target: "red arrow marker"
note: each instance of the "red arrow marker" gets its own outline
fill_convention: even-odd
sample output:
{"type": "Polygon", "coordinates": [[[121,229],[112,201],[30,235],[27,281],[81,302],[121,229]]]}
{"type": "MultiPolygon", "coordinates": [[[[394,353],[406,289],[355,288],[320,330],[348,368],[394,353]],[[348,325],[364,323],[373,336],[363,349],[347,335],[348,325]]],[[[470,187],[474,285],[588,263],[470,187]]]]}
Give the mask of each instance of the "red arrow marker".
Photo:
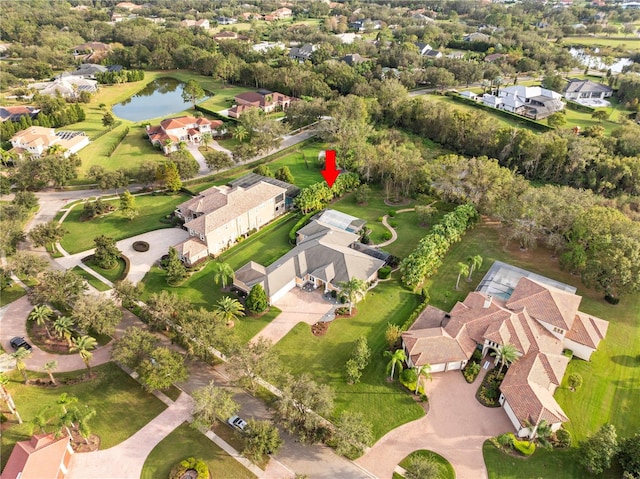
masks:
{"type": "Polygon", "coordinates": [[[335,150],[325,150],[325,169],[321,170],[321,173],[325,179],[327,183],[329,188],[331,188],[341,171],[336,169],[336,162],[335,158],[336,154],[335,150]]]}

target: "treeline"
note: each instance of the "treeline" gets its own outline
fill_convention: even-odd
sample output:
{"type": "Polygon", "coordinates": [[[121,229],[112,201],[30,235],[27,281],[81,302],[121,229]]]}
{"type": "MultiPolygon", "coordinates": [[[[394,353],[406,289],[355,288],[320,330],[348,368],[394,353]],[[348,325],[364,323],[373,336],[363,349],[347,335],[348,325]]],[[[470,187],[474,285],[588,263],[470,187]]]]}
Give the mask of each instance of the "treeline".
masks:
{"type": "Polygon", "coordinates": [[[103,72],[95,75],[97,81],[101,84],[117,84],[130,82],[134,82],[144,80],[145,75],[144,71],[140,70],[122,70],[118,72],[110,71],[103,72]]]}
{"type": "Polygon", "coordinates": [[[445,103],[428,101],[422,98],[407,99],[403,102],[390,104],[394,109],[383,109],[379,119],[379,125],[391,121],[411,132],[430,139],[453,151],[470,156],[484,155],[498,159],[501,165],[516,169],[528,180],[542,181],[588,189],[606,196],[614,196],[622,194],[640,195],[640,126],[630,123],[622,125],[614,131],[612,137],[577,135],[568,130],[559,130],[538,134],[528,130],[501,126],[486,113],[461,111],[445,103]]]}
{"type": "Polygon", "coordinates": [[[401,262],[400,266],[403,284],[413,287],[420,285],[425,278],[434,274],[442,264],[443,260],[451,245],[460,240],[468,228],[474,224],[478,217],[478,212],[471,204],[459,205],[454,211],[445,215],[440,223],[436,224],[428,235],[422,238],[414,251],[401,262]]]}
{"type": "Polygon", "coordinates": [[[357,173],[341,173],[338,177],[330,189],[324,182],[314,184],[306,188],[303,188],[294,201],[295,205],[305,214],[322,209],[328,205],[332,199],[342,197],[345,193],[353,191],[360,185],[360,179],[357,173]]]}
{"type": "Polygon", "coordinates": [[[57,128],[76,123],[85,120],[85,111],[76,103],[65,108],[54,111],[49,114],[41,112],[33,119],[29,116],[22,116],[19,122],[5,121],[0,124],[0,141],[7,141],[18,132],[33,126],[40,126],[48,128],[57,128]]]}

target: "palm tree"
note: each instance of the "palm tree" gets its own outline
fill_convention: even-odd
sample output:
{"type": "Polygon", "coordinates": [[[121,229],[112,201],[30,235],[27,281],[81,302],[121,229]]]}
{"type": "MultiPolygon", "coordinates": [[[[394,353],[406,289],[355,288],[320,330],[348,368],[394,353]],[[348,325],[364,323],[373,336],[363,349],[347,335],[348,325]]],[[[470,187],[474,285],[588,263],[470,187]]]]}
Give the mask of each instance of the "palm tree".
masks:
{"type": "Polygon", "coordinates": [[[545,448],[551,447],[550,439],[553,434],[553,430],[547,421],[543,419],[540,422],[534,430],[535,434],[535,441],[541,446],[545,448]]]}
{"type": "Polygon", "coordinates": [[[469,273],[467,279],[467,281],[471,281],[471,278],[474,271],[480,268],[483,262],[483,257],[480,255],[469,256],[468,260],[470,263],[469,273]]]}
{"type": "Polygon", "coordinates": [[[461,276],[465,276],[469,274],[469,267],[466,263],[458,262],[457,265],[458,275],[456,283],[455,290],[459,290],[459,281],[461,276]]]}
{"type": "Polygon", "coordinates": [[[11,413],[16,416],[19,424],[22,424],[22,419],[15,406],[12,396],[6,388],[6,384],[8,383],[9,379],[4,372],[0,372],[0,396],[7,405],[11,413]]]}
{"type": "Polygon", "coordinates": [[[228,263],[222,262],[215,262],[212,268],[214,282],[217,284],[221,283],[223,288],[225,288],[229,279],[233,280],[234,276],[234,271],[232,267],[228,263]]]}
{"type": "Polygon", "coordinates": [[[163,142],[164,148],[166,153],[167,150],[171,150],[172,144],[173,146],[173,142],[170,138],[166,138],[163,142]]]}
{"type": "Polygon", "coordinates": [[[78,398],[74,396],[70,396],[66,393],[62,393],[56,401],[56,402],[60,407],[61,413],[57,417],[57,425],[60,429],[59,428],[59,432],[64,428],[69,436],[71,437],[71,432],[68,426],[75,427],[74,421],[77,415],[76,413],[76,409],[70,410],[66,407],[69,405],[78,402],[78,398]]]}
{"type": "Polygon", "coordinates": [[[496,92],[496,96],[499,96],[499,89],[502,84],[504,84],[504,81],[502,77],[500,76],[496,76],[493,81],[493,84],[497,87],[496,92]]]}
{"type": "Polygon", "coordinates": [[[505,365],[509,366],[512,363],[517,360],[519,356],[517,348],[508,343],[503,345],[499,345],[496,351],[492,355],[496,357],[500,364],[500,371],[501,373],[505,365]]]}
{"type": "Polygon", "coordinates": [[[244,306],[236,299],[232,298],[226,295],[217,302],[216,310],[220,315],[221,318],[225,321],[228,326],[233,326],[234,322],[241,317],[245,316],[244,310],[244,306]]]}
{"type": "Polygon", "coordinates": [[[24,379],[25,384],[29,383],[28,382],[28,378],[26,372],[26,365],[25,360],[31,356],[31,350],[28,350],[23,347],[21,347],[9,356],[16,360],[16,367],[22,375],[24,379]]]}
{"type": "Polygon", "coordinates": [[[47,322],[53,314],[53,310],[49,306],[45,305],[39,305],[34,308],[31,312],[28,317],[29,320],[35,321],[37,325],[44,327],[47,335],[50,339],[52,337],[50,332],[47,326],[47,322]]]}
{"type": "Polygon", "coordinates": [[[48,374],[50,378],[51,383],[55,385],[56,385],[56,382],[52,372],[53,370],[57,369],[58,365],[57,360],[52,360],[54,361],[49,361],[44,364],[43,368],[48,374]]]}
{"type": "Polygon", "coordinates": [[[78,352],[88,370],[89,377],[91,377],[91,372],[90,361],[93,355],[90,351],[91,349],[95,349],[97,345],[97,341],[95,338],[86,335],[74,338],[69,352],[78,352]]]}
{"type": "Polygon", "coordinates": [[[71,339],[73,333],[73,329],[74,322],[72,318],[65,316],[60,316],[53,324],[54,331],[61,337],[66,339],[68,343],[69,348],[72,346],[71,339]]]}
{"type": "Polygon", "coordinates": [[[429,380],[433,379],[430,372],[431,368],[430,364],[425,364],[420,366],[414,367],[414,369],[417,375],[415,394],[418,394],[419,386],[421,377],[429,380]]]}
{"type": "Polygon", "coordinates": [[[367,290],[367,286],[366,282],[360,279],[356,278],[352,278],[350,281],[338,283],[342,289],[342,293],[348,298],[349,302],[349,315],[351,315],[353,306],[365,297],[367,290]]]}
{"type": "Polygon", "coordinates": [[[240,142],[243,142],[249,135],[249,131],[242,125],[238,125],[234,130],[232,135],[233,137],[234,138],[240,142]]]}
{"type": "Polygon", "coordinates": [[[387,366],[387,371],[391,370],[389,378],[393,380],[395,372],[396,366],[400,375],[403,369],[403,362],[406,361],[406,354],[404,349],[397,349],[395,352],[387,351],[384,352],[384,356],[391,358],[387,366]]]}
{"type": "Polygon", "coordinates": [[[209,150],[210,149],[208,145],[210,144],[213,139],[212,133],[210,132],[206,132],[202,134],[201,139],[202,144],[204,145],[207,150],[209,150]]]}

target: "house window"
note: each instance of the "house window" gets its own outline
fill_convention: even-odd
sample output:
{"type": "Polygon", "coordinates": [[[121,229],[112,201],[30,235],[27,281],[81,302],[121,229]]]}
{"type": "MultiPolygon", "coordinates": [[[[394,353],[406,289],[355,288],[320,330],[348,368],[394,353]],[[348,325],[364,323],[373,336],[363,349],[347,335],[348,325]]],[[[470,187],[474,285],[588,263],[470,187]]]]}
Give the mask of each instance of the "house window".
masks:
{"type": "Polygon", "coordinates": [[[553,331],[558,333],[560,334],[564,334],[564,330],[556,327],[555,328],[554,326],[553,331]]]}

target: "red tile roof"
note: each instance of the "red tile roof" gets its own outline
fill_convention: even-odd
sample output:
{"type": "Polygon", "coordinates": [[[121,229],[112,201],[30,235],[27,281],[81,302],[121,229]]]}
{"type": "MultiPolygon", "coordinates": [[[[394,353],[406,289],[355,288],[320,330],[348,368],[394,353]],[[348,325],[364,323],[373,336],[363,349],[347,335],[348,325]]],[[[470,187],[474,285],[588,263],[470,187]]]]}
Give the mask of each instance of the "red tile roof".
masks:
{"type": "Polygon", "coordinates": [[[34,436],[29,440],[17,442],[1,475],[0,479],[34,479],[56,479],[64,477],[60,470],[60,466],[67,461],[69,440],[68,436],[56,439],[53,434],[39,434],[34,436]]]}

